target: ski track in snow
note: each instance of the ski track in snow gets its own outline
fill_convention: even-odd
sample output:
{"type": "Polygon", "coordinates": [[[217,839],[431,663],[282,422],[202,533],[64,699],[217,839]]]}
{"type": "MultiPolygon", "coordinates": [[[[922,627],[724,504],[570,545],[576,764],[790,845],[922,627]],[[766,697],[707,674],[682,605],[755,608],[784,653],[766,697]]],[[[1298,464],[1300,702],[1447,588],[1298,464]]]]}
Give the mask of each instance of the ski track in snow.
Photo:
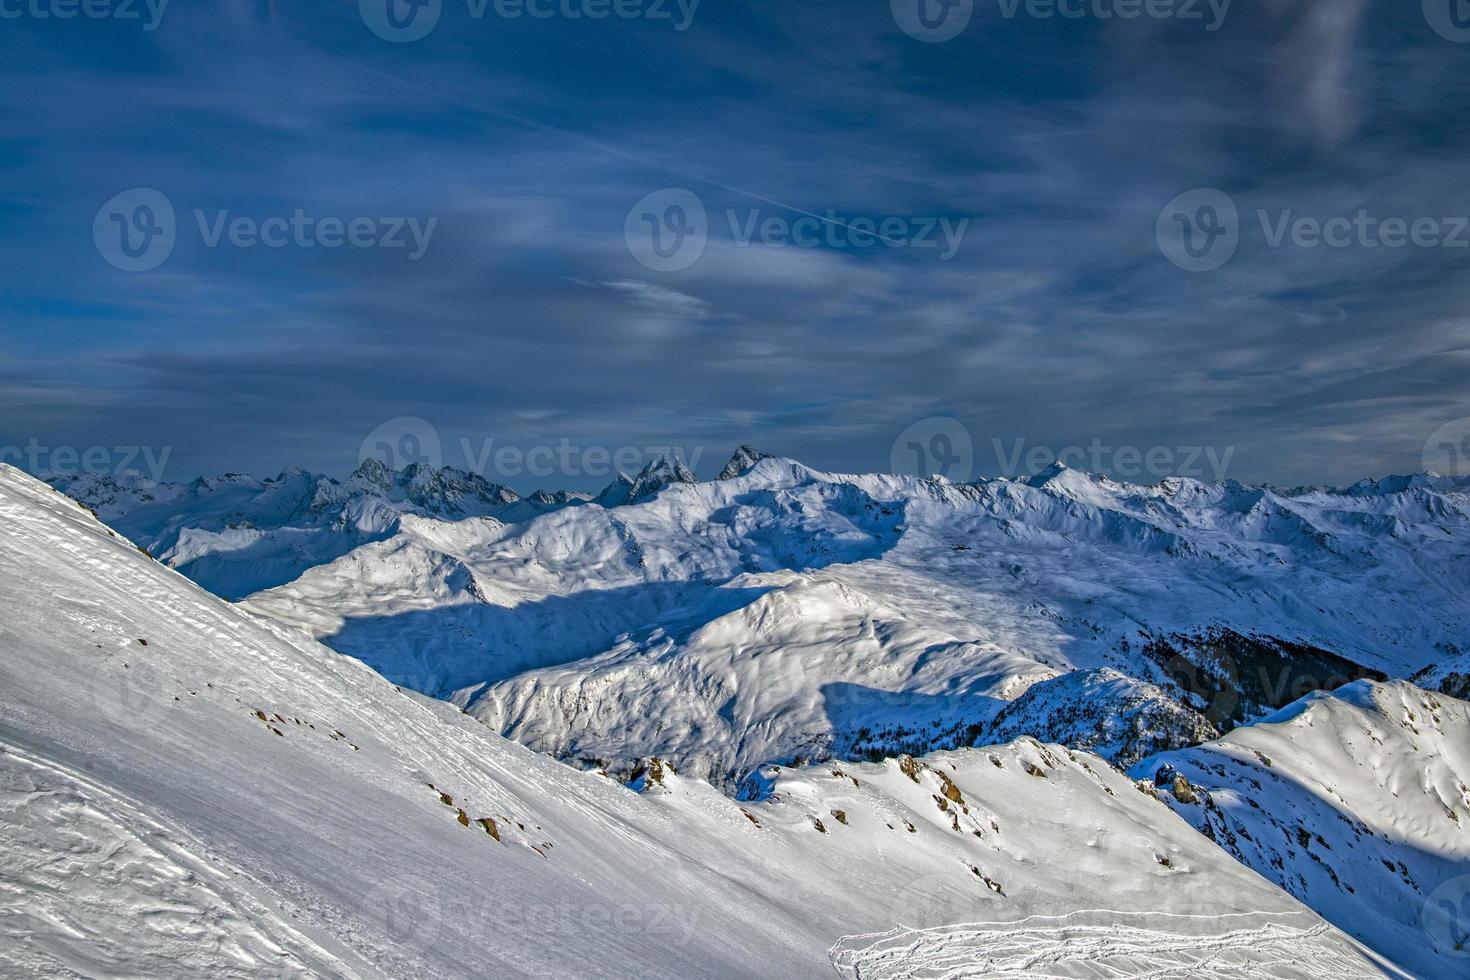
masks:
{"type": "Polygon", "coordinates": [[[299,933],[249,894],[242,871],[196,853],[200,849],[179,832],[145,815],[138,805],[67,768],[29,755],[11,744],[0,742],[0,819],[8,857],[0,881],[0,971],[32,976],[66,973],[98,978],[156,976],[160,964],[172,964],[178,977],[231,974],[291,978],[364,976],[299,933]],[[97,939],[120,934],[131,936],[128,948],[97,939]]]}
{"type": "Polygon", "coordinates": [[[1383,973],[1365,970],[1362,958],[1323,924],[1303,924],[1305,916],[1231,916],[1190,921],[1189,917],[1080,912],[1062,918],[1036,917],[1018,922],[975,923],[918,930],[902,928],[874,935],[844,937],[828,953],[839,975],[850,980],[958,980],[980,976],[992,980],[1102,980],[1127,977],[1142,980],[1208,977],[1217,980],[1348,980],[1383,977],[1383,973]],[[1211,932],[1200,928],[1228,919],[1233,924],[1227,931],[1211,932]],[[1195,933],[1176,931],[1191,924],[1195,933]]]}

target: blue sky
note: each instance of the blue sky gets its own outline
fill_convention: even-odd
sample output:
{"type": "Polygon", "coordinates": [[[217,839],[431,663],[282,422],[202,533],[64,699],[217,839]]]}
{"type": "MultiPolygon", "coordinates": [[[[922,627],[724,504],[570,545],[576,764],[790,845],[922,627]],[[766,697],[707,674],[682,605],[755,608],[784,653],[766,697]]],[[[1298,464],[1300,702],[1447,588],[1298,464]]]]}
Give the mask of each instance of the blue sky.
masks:
{"type": "MultiPolygon", "coordinates": [[[[470,0],[444,0],[426,37],[394,44],[369,29],[376,0],[177,2],[141,19],[42,16],[67,0],[0,0],[0,51],[4,54],[0,309],[8,354],[0,364],[0,446],[167,447],[170,479],[230,470],[352,470],[368,433],[399,416],[425,419],[443,439],[445,462],[465,465],[451,445],[684,446],[707,476],[742,441],[832,469],[887,469],[899,433],[929,418],[957,419],[974,443],[974,474],[1003,472],[1000,449],[1089,445],[1230,452],[1229,477],[1285,483],[1333,482],[1422,469],[1426,440],[1470,415],[1470,247],[1459,248],[1456,217],[1469,215],[1470,47],[1432,1],[1244,0],[1204,19],[1100,17],[1130,0],[1073,0],[1084,16],[1042,18],[1005,0],[975,0],[968,24],[950,41],[915,39],[900,27],[905,2],[697,3],[622,1],[641,17],[568,18],[599,0],[558,0],[549,17],[474,16],[470,0]],[[1157,234],[1170,201],[1198,188],[1219,188],[1238,210],[1236,249],[1221,267],[1191,272],[1170,262],[1157,234]],[[697,260],[671,270],[640,262],[635,205],[668,187],[689,191],[705,212],[697,260]],[[99,242],[134,219],[137,187],[158,191],[173,209],[172,248],[154,269],[118,269],[99,242]],[[224,234],[228,221],[280,231],[298,211],[311,228],[366,219],[363,242],[395,236],[410,248],[332,246],[314,230],[275,248],[224,234]],[[866,223],[914,238],[940,222],[963,233],[954,249],[849,241],[866,223]],[[807,214],[818,216],[810,247],[742,239],[750,228],[786,229],[807,214]],[[1297,222],[1367,217],[1335,248],[1297,222]],[[1421,221],[1421,242],[1387,246],[1376,228],[1421,221]],[[416,258],[408,219],[429,234],[416,258]]],[[[560,474],[511,484],[593,486],[605,480],[560,474]]]]}

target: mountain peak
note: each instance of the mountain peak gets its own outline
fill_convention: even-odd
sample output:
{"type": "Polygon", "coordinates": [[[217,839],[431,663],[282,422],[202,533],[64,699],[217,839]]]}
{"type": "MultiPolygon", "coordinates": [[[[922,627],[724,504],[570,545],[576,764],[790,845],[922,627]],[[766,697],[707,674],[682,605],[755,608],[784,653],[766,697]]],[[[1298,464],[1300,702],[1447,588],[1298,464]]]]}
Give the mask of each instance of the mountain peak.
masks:
{"type": "Polygon", "coordinates": [[[350,476],[348,481],[360,481],[377,487],[387,487],[391,484],[394,471],[381,460],[371,457],[362,461],[358,468],[350,476]]]}
{"type": "Polygon", "coordinates": [[[1071,468],[1061,459],[1057,459],[1050,465],[1025,480],[1028,485],[1036,488],[1040,488],[1062,476],[1071,472],[1071,468]]]}
{"type": "Polygon", "coordinates": [[[620,471],[610,484],[606,487],[594,498],[593,502],[605,508],[616,507],[628,502],[630,491],[633,485],[633,479],[620,471]]]}
{"type": "Polygon", "coordinates": [[[725,480],[742,476],[762,460],[776,458],[747,444],[739,447],[717,477],[716,480],[725,480]]]}
{"type": "Polygon", "coordinates": [[[650,461],[639,474],[638,479],[643,479],[648,477],[669,476],[676,482],[698,482],[697,476],[688,468],[677,454],[671,453],[664,453],[650,461]]]}
{"type": "Polygon", "coordinates": [[[593,501],[606,508],[641,502],[651,498],[673,484],[693,484],[699,482],[697,477],[676,454],[666,453],[653,459],[633,478],[621,473],[593,501]]]}
{"type": "Polygon", "coordinates": [[[666,453],[652,460],[633,481],[628,498],[629,503],[638,502],[656,495],[668,487],[676,483],[693,484],[698,482],[698,478],[677,455],[666,453]]]}

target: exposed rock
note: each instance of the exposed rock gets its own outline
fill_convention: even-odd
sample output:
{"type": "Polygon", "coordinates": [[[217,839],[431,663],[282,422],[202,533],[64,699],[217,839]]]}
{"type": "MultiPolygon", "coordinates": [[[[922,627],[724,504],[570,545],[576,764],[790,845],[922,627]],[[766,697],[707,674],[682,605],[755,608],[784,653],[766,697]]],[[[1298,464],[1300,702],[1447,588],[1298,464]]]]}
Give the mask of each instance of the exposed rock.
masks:
{"type": "Polygon", "coordinates": [[[727,480],[742,476],[763,459],[776,458],[749,445],[742,445],[735,453],[717,477],[716,480],[727,480]]]}

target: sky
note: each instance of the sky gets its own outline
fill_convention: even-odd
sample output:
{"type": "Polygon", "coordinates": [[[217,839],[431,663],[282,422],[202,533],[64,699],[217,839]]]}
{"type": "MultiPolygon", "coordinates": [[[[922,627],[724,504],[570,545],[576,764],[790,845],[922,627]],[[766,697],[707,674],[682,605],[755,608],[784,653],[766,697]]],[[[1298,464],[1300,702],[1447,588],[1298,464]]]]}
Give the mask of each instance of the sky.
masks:
{"type": "Polygon", "coordinates": [[[1459,0],[859,0],[766,3],[711,0],[221,0],[0,0],[0,263],[0,459],[36,469],[152,467],[167,479],[298,466],[343,476],[370,454],[477,469],[524,492],[543,485],[595,490],[613,469],[670,446],[710,477],[741,442],[840,472],[914,468],[958,478],[1026,474],[1052,457],[1146,483],[1170,474],[1296,485],[1434,469],[1470,472],[1470,9],[1459,0]]]}

